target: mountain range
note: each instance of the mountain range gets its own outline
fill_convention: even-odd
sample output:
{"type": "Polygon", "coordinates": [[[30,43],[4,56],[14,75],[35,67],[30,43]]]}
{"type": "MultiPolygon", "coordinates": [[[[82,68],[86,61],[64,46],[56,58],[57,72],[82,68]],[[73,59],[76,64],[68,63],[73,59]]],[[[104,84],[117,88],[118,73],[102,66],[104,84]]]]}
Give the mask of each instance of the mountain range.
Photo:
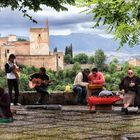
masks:
{"type": "MultiPolygon", "coordinates": [[[[94,55],[95,51],[98,49],[102,49],[109,60],[110,60],[115,57],[116,58],[121,62],[125,61],[131,58],[140,58],[140,45],[131,48],[127,45],[118,50],[119,46],[119,42],[117,41],[115,41],[111,38],[106,38],[102,36],[93,34],[75,33],[68,35],[50,35],[50,49],[52,52],[54,48],[57,47],[58,51],[60,51],[64,52],[66,46],[70,46],[71,43],[73,47],[73,53],[76,54],[83,52],[89,55],[94,55]]],[[[22,38],[28,40],[30,39],[27,37],[20,36],[17,38],[22,38]]]]}
{"type": "Polygon", "coordinates": [[[70,45],[72,42],[73,49],[73,53],[76,54],[80,52],[82,52],[87,53],[91,55],[94,54],[97,49],[102,49],[109,58],[114,57],[115,57],[121,61],[124,61],[129,59],[132,57],[138,57],[139,59],[140,55],[139,53],[140,51],[140,45],[136,46],[132,48],[128,47],[128,45],[126,45],[120,49],[118,50],[117,50],[119,47],[119,42],[117,41],[115,41],[111,38],[105,38],[105,37],[93,34],[92,34],[75,33],[68,35],[50,35],[50,47],[52,51],[56,46],[59,51],[65,51],[65,47],[70,45]]]}

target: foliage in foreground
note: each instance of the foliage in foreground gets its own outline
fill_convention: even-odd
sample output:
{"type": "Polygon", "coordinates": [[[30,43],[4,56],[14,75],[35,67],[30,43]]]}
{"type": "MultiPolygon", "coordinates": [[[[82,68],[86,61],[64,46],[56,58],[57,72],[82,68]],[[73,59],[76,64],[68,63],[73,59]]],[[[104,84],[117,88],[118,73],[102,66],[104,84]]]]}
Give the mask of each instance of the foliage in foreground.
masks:
{"type": "Polygon", "coordinates": [[[117,39],[120,41],[120,45],[122,46],[125,44],[129,44],[129,46],[136,46],[134,45],[139,44],[140,32],[140,1],[138,0],[85,0],[75,0],[78,2],[78,6],[87,7],[87,8],[86,12],[93,15],[93,27],[96,28],[100,27],[101,26],[105,26],[105,28],[109,33],[111,32],[115,35],[115,39],[117,39]]]}

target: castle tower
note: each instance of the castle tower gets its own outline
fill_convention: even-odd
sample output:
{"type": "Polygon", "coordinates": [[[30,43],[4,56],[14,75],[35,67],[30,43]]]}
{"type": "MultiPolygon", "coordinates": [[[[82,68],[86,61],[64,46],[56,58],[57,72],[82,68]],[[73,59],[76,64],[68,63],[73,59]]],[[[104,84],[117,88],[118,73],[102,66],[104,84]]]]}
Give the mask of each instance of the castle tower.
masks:
{"type": "Polygon", "coordinates": [[[49,35],[48,22],[46,22],[47,26],[46,24],[46,28],[30,28],[30,55],[49,55],[49,35]]]}

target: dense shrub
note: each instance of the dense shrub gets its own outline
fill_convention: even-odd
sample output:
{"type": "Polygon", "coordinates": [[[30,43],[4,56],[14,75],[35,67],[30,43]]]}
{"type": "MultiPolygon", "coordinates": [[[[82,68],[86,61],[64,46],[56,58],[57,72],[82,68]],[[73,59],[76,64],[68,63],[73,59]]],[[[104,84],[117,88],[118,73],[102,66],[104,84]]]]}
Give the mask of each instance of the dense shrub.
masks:
{"type": "MultiPolygon", "coordinates": [[[[47,69],[47,73],[52,81],[52,84],[48,87],[49,91],[64,91],[66,85],[70,85],[72,91],[72,87],[73,85],[74,79],[76,75],[81,69],[80,64],[76,62],[72,68],[64,70],[61,70],[57,72],[53,71],[49,69],[47,69]]],[[[117,71],[114,69],[115,67],[111,65],[108,65],[108,71],[106,71],[104,72],[106,81],[106,89],[111,90],[118,90],[118,86],[121,80],[125,75],[126,77],[128,66],[129,68],[128,63],[124,63],[123,65],[122,63],[122,69],[117,71]],[[112,70],[115,72],[110,72],[110,70],[112,70]]],[[[38,69],[34,67],[28,67],[23,65],[21,66],[22,70],[20,78],[20,82],[19,86],[21,91],[31,90],[33,90],[28,87],[29,78],[29,75],[33,73],[38,71],[40,69],[38,69]]],[[[7,88],[7,83],[6,76],[4,71],[0,70],[0,86],[6,88],[7,88]]],[[[140,76],[140,68],[138,67],[134,67],[134,72],[135,70],[136,75],[140,76]]]]}

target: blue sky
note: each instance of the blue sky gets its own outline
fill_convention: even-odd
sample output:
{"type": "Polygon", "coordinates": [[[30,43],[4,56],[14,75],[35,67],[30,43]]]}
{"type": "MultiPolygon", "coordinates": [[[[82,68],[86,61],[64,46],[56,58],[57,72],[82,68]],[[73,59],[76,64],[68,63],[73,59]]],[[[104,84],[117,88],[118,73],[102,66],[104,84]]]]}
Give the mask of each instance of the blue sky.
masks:
{"type": "Polygon", "coordinates": [[[27,12],[35,19],[38,21],[38,24],[33,23],[27,18],[22,16],[22,15],[23,14],[18,11],[11,11],[9,8],[1,9],[0,14],[0,32],[1,36],[6,36],[9,34],[15,34],[19,36],[29,36],[29,28],[34,27],[44,27],[45,25],[45,20],[48,19],[49,23],[50,36],[51,35],[67,35],[73,33],[84,33],[97,34],[106,38],[109,38],[113,36],[108,34],[102,29],[92,29],[93,22],[91,21],[92,17],[92,15],[88,15],[85,13],[80,13],[86,8],[79,8],[72,6],[66,6],[68,7],[68,11],[64,11],[58,12],[48,7],[41,7],[44,9],[41,11],[39,11],[35,13],[32,11],[27,12]]]}

